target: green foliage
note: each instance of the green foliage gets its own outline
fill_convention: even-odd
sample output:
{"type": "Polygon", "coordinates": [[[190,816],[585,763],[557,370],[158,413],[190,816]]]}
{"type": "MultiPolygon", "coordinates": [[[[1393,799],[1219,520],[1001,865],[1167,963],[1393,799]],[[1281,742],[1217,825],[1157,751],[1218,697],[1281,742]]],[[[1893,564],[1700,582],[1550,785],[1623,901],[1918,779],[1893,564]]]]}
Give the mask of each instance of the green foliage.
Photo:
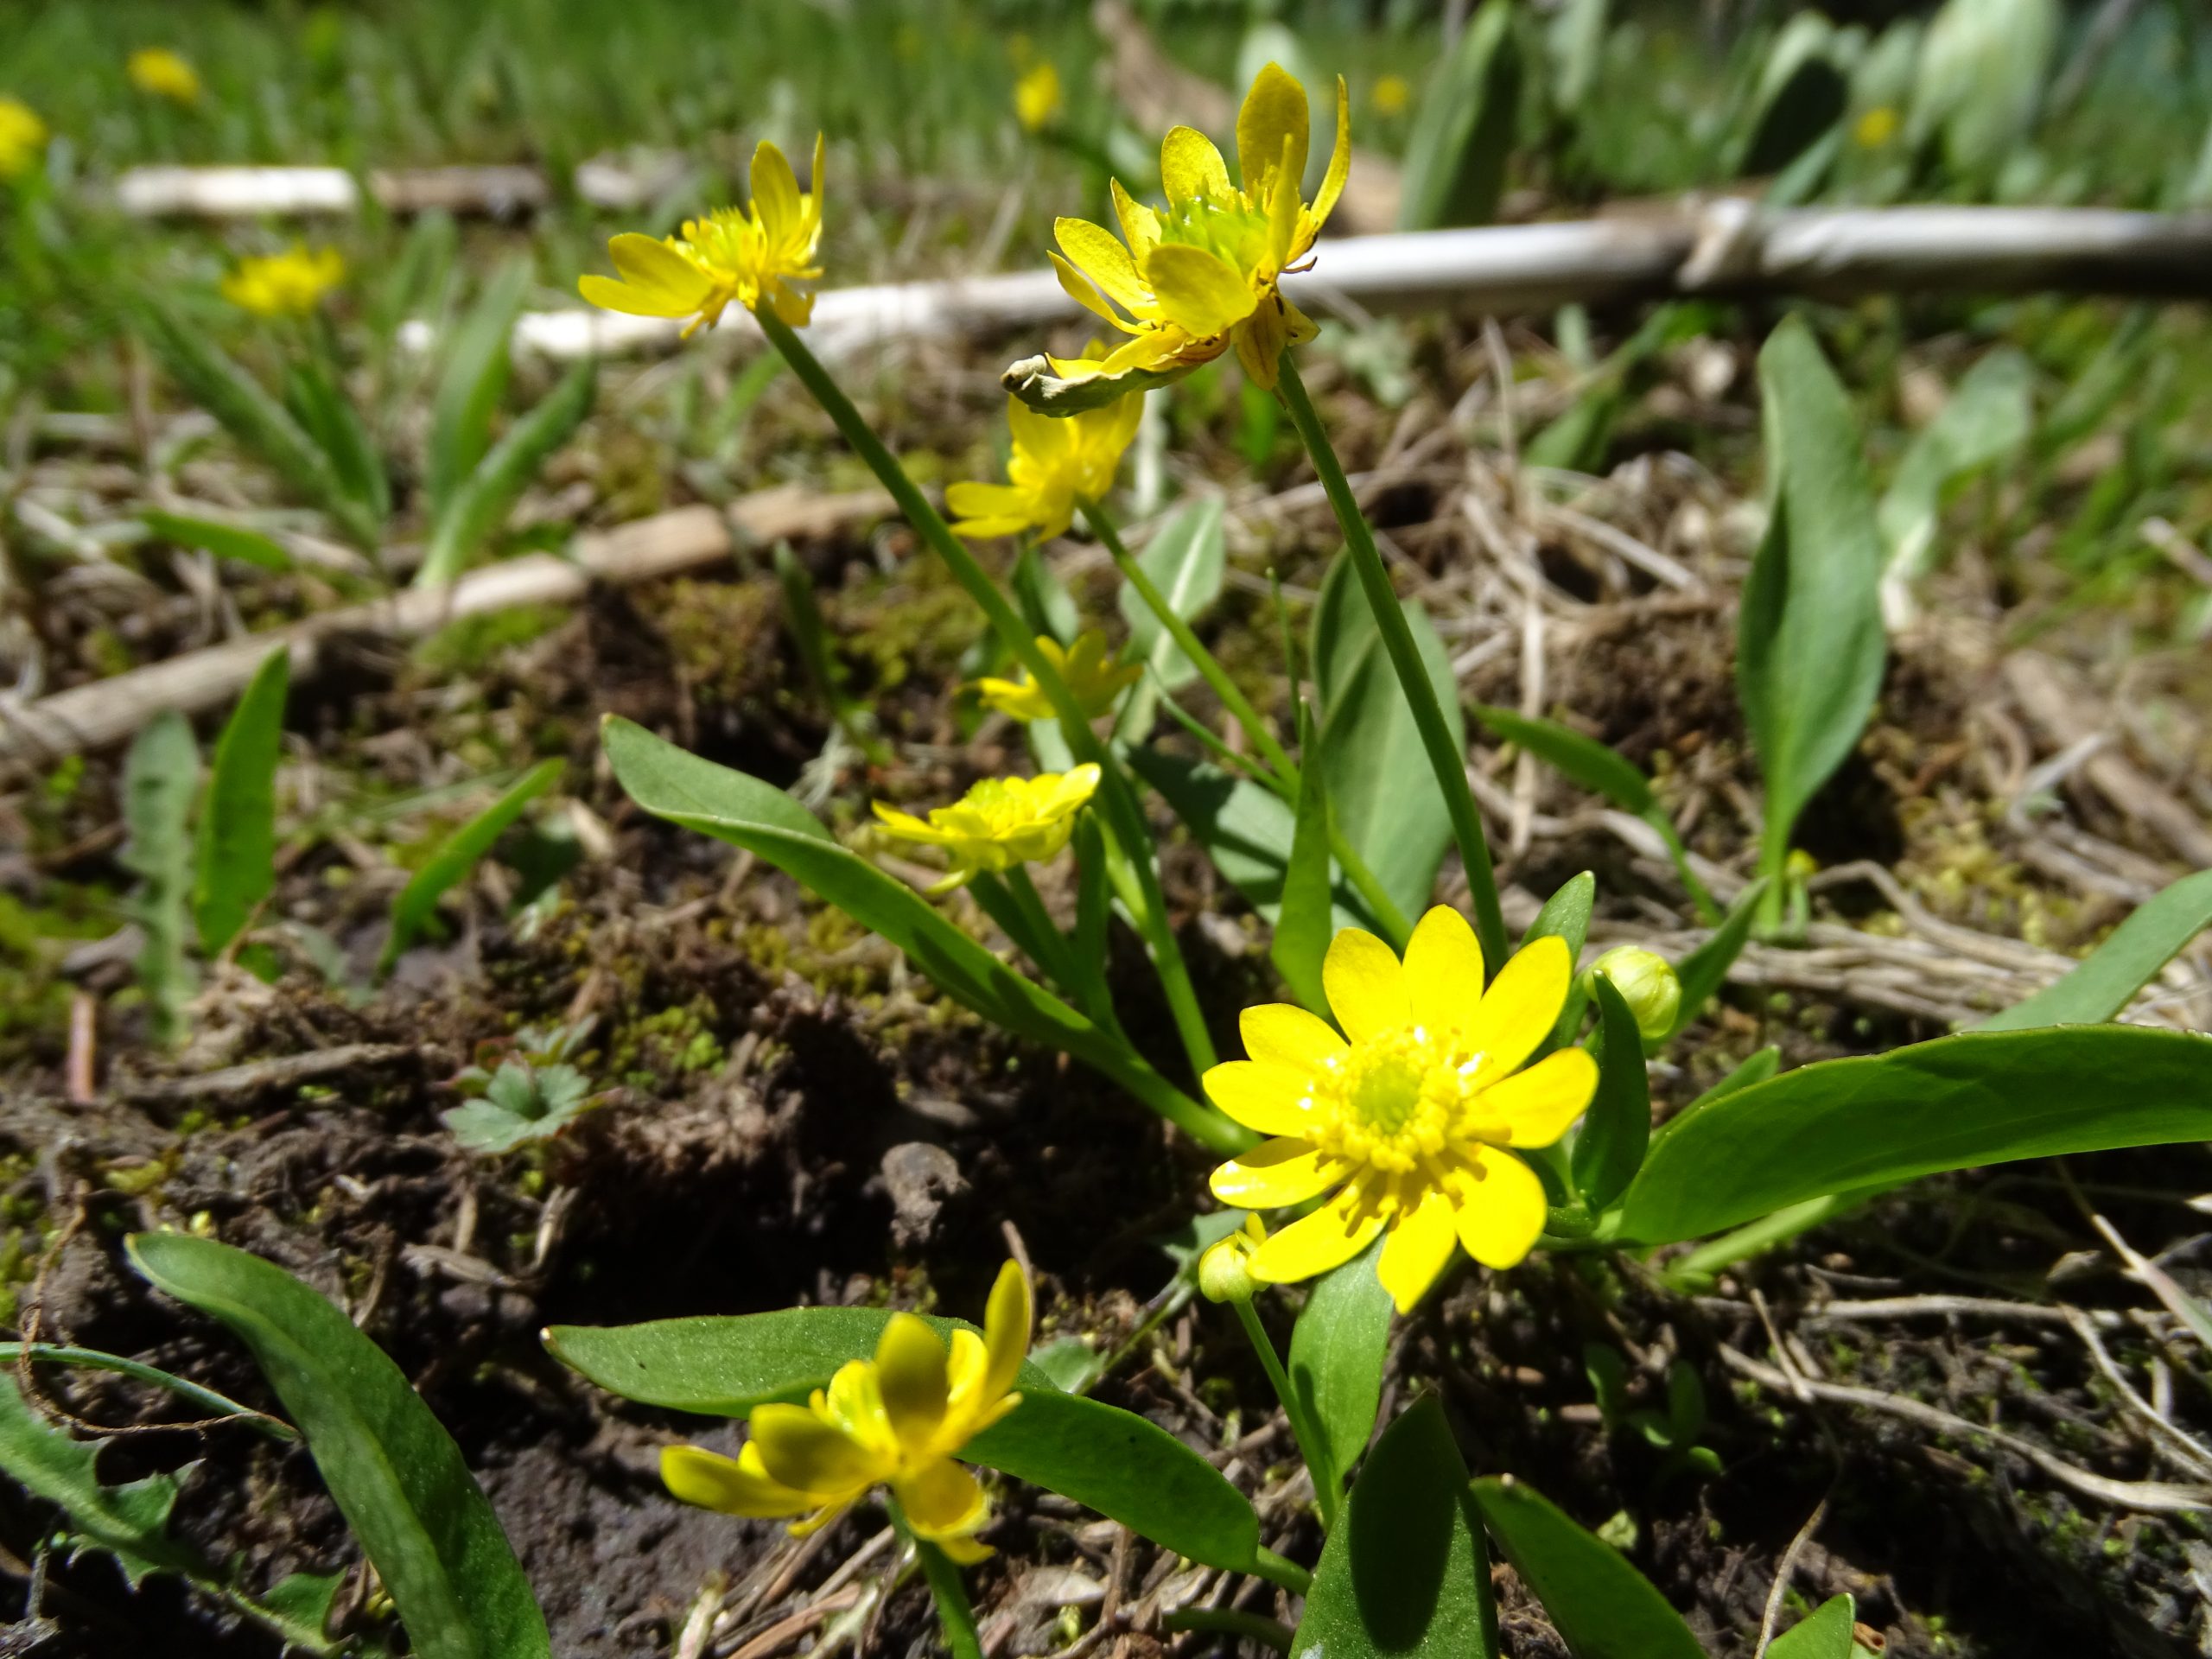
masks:
{"type": "Polygon", "coordinates": [[[1912,440],[1876,510],[1891,580],[1907,581],[1930,569],[1944,493],[1961,481],[2022,448],[2032,435],[2032,369],[2025,355],[2013,348],[1999,348],[1980,359],[1961,379],[1937,416],[1912,440]]]}
{"type": "Polygon", "coordinates": [[[582,423],[591,410],[596,389],[596,363],[588,359],[577,363],[547,396],[517,421],[451,493],[433,523],[423,565],[414,579],[414,587],[426,588],[448,584],[461,575],[499,529],[517,500],[547,461],[582,423]]]}
{"type": "Polygon", "coordinates": [[[213,956],[228,945],[275,886],[276,808],[274,781],[281,751],[282,725],[289,683],[289,651],[281,645],[265,658],[243,692],[213,750],[206,798],[199,817],[194,910],[202,950],[213,956]]]}
{"type": "Polygon", "coordinates": [[[340,486],[365,522],[382,524],[391,513],[390,486],[382,459],[359,416],[331,372],[312,359],[292,362],[285,378],[285,403],[289,412],[322,451],[340,486]]]}
{"type": "Polygon", "coordinates": [[[1776,1637],[1766,1651],[1770,1659],[1853,1659],[1858,1650],[1853,1639],[1855,1605],[1850,1594],[1832,1597],[1802,1621],[1776,1637]]]}
{"type": "Polygon", "coordinates": [[[1287,1373],[1303,1420],[1319,1444],[1305,1448],[1317,1487],[1332,1481],[1338,1487],[1364,1451],[1374,1430],[1394,1308],[1390,1294],[1382,1287],[1376,1270],[1382,1246],[1379,1243],[1317,1281],[1294,1328],[1287,1373]]]}
{"type": "Polygon", "coordinates": [[[540,1067],[509,1059],[492,1076],[483,1096],[443,1112],[441,1119],[466,1149],[493,1155],[555,1137],[591,1105],[589,1082],[575,1066],[556,1064],[540,1067]]]}
{"type": "MultiPolygon", "coordinates": [[[[1217,498],[1204,497],[1186,503],[1160,525],[1135,561],[1177,616],[1188,622],[1202,615],[1219,597],[1226,567],[1223,505],[1217,498]]],[[[1131,649],[1157,678],[1160,687],[1173,693],[1197,679],[1199,668],[1177,645],[1156,614],[1132,587],[1122,587],[1117,602],[1129,629],[1131,649]]]]}
{"type": "Polygon", "coordinates": [[[1322,964],[1333,932],[1332,867],[1328,835],[1332,804],[1325,793],[1322,766],[1313,763],[1314,724],[1310,709],[1301,705],[1302,751],[1310,760],[1300,772],[1290,855],[1285,869],[1281,905],[1270,944],[1271,959],[1301,1004],[1326,1020],[1331,1013],[1322,982],[1322,964]]]}
{"type": "Polygon", "coordinates": [[[1625,1191],[1643,1162],[1651,1133],[1651,1109],[1642,1039],[1634,1013],[1618,988],[1602,974],[1593,974],[1592,982],[1599,1012],[1599,1027],[1592,1045],[1600,1062],[1599,1081],[1573,1148],[1572,1166],[1575,1188],[1593,1212],[1608,1207],[1625,1191]]]}
{"type": "Polygon", "coordinates": [[[1393,1422],[1366,1461],[1351,1491],[1343,1519],[1327,1539],[1291,1649],[1293,1659],[1377,1659],[1421,1653],[1495,1659],[1498,1652],[1496,1610],[1491,1596],[1489,1567],[1465,1465],[1437,1399],[1422,1397],[1393,1422]]]}
{"type": "Polygon", "coordinates": [[[1581,1528],[1526,1484],[1507,1476],[1477,1479],[1471,1489],[1484,1524],[1529,1589],[1534,1593],[1576,1659],[1702,1659],[1704,1650],[1688,1628],[1654,1587],[1610,1545],[1581,1528]]]}
{"type": "Polygon", "coordinates": [[[2212,925],[2212,871],[2202,871],[2178,880],[2132,912],[2090,956],[2053,985],[1982,1022],[1975,1029],[1986,1032],[2023,1030],[2036,1027],[2094,1023],[2113,1019],[2192,938],[2212,925]]]}
{"type": "Polygon", "coordinates": [[[1696,1237],[1827,1194],[1852,1192],[1941,1172],[2025,1158],[2212,1139],[2212,1042],[2202,1037],[2132,1027],[2088,1026],[1947,1037],[1876,1055],[1819,1062],[1715,1099],[1656,1141],[1623,1202],[1618,1235],[1650,1245],[1696,1237]]]}
{"type": "MultiPolygon", "coordinates": [[[[1796,820],[1806,803],[1855,747],[1879,689],[1886,652],[1878,591],[1883,560],[1855,423],[1843,391],[1803,321],[1792,316],[1773,332],[1759,358],[1771,518],[1745,586],[1738,626],[1737,685],[1766,782],[1761,873],[1772,880],[1782,874],[1796,820]]],[[[1764,916],[1769,926],[1779,920],[1779,881],[1767,889],[1764,916]]]]}
{"type": "Polygon", "coordinates": [[[378,963],[378,976],[385,974],[429,921],[441,898],[473,870],[529,804],[559,779],[564,763],[555,759],[539,762],[490,805],[456,830],[415,874],[393,904],[390,931],[378,963]]]}
{"type": "Polygon", "coordinates": [[[1726,982],[1726,973],[1748,941],[1764,896],[1770,884],[1763,880],[1746,888],[1707,939],[1685,956],[1676,968],[1681,987],[1681,1000],[1669,1040],[1685,1029],[1726,982]]]}
{"type": "Polygon", "coordinates": [[[422,1659],[541,1659],[551,1651],[543,1617],[493,1513],[451,1440],[396,1365],[327,1300],[278,1268],[244,1251],[181,1234],[137,1234],[126,1242],[133,1264],[156,1287],[224,1323],[249,1349],[269,1383],[296,1422],[334,1498],[375,1567],[422,1659]]]}
{"type": "Polygon", "coordinates": [[[1523,53],[1514,6],[1507,0],[1489,0],[1466,25],[1450,54],[1437,66],[1421,95],[1408,143],[1399,221],[1402,229],[1421,230],[1488,223],[1496,217],[1520,113],[1523,53]]]}
{"type": "Polygon", "coordinates": [[[234,560],[276,575],[292,570],[295,563],[288,550],[270,537],[245,527],[204,518],[182,515],[151,509],[142,509],[137,516],[153,534],[178,545],[209,552],[218,557],[234,560]]]}
{"type": "Polygon", "coordinates": [[[24,1400],[13,1375],[0,1377],[0,1469],[33,1496],[58,1505],[68,1517],[73,1548],[95,1548],[112,1555],[134,1588],[152,1572],[191,1573],[196,1564],[190,1552],[168,1536],[168,1520],[179,1489],[175,1476],[160,1472],[118,1485],[102,1484],[96,1472],[98,1442],[80,1442],[49,1423],[24,1400]]]}
{"type": "Polygon", "coordinates": [[[140,880],[132,909],[144,936],[137,968],[158,1039],[173,1042],[183,1035],[185,1007],[194,990],[195,976],[188,956],[193,885],[190,815],[199,785],[200,758],[188,720],[176,710],[165,710],[143,728],[127,753],[124,772],[124,816],[129,836],[121,861],[140,880]]]}
{"type": "Polygon", "coordinates": [[[511,334],[528,288],[529,263],[514,258],[503,264],[487,283],[474,306],[441,346],[444,363],[433,404],[425,472],[425,489],[432,519],[442,517],[465,481],[490,448],[493,420],[505,395],[511,371],[511,334]]]}
{"type": "Polygon", "coordinates": [[[2013,157],[2036,123],[2063,16],[2057,0],[1948,0],[1927,27],[1921,50],[1908,131],[1910,143],[1939,139],[1944,159],[1955,175],[1970,182],[1986,183],[2013,157]]]}

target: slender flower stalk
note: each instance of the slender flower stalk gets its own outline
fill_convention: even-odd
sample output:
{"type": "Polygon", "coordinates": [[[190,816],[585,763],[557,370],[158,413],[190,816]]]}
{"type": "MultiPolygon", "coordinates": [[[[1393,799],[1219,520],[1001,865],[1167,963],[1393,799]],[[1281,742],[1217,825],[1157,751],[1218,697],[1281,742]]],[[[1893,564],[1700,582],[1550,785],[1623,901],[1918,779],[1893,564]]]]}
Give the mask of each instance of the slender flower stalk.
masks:
{"type": "Polygon", "coordinates": [[[1507,933],[1482,821],[1467,780],[1465,755],[1451,732],[1364,517],[1304,385],[1289,351],[1281,359],[1278,390],[1328,495],[1383,645],[1409,706],[1447,808],[1473,901],[1476,929],[1486,959],[1502,963],[1507,953],[1507,933]]]}

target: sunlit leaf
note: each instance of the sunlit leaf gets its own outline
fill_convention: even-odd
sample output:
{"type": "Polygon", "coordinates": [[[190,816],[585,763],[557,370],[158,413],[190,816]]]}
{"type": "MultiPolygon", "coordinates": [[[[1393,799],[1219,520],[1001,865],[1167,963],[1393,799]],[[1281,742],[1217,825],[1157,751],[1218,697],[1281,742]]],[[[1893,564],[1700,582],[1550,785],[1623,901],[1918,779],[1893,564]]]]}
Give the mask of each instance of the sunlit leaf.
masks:
{"type": "Polygon", "coordinates": [[[1484,1523],[1529,1589],[1535,1594],[1575,1659],[1704,1659],[1704,1651],[1682,1619],[1657,1592],[1613,1547],[1582,1529],[1526,1483],[1510,1477],[1477,1479],[1471,1489],[1484,1523]]]}

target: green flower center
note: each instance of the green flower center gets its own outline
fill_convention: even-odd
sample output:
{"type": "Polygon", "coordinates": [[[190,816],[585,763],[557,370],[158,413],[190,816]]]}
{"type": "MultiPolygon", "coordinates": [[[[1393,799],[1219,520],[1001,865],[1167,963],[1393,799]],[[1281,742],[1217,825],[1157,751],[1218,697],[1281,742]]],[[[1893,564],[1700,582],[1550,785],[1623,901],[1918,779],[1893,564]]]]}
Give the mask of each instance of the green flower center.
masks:
{"type": "Polygon", "coordinates": [[[1160,241],[1198,247],[1216,255],[1249,276],[1267,262],[1270,246],[1268,218],[1265,212],[1236,197],[1225,201],[1199,196],[1175,201],[1159,217],[1160,241]]]}
{"type": "Polygon", "coordinates": [[[1314,1074],[1308,1098],[1319,1117],[1310,1139],[1325,1154],[1384,1173],[1412,1172],[1460,1136],[1467,1084],[1479,1069],[1481,1056],[1467,1056],[1417,1026],[1363,1039],[1314,1074]]]}

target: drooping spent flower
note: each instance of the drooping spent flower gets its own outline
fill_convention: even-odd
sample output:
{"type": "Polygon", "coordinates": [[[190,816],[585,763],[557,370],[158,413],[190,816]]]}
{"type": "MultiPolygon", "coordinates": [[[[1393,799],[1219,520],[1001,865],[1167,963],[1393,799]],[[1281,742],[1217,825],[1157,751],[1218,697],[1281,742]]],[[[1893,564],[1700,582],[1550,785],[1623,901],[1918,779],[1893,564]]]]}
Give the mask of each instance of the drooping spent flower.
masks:
{"type": "Polygon", "coordinates": [[[345,280],[345,263],[335,249],[326,247],[311,251],[297,241],[289,250],[275,255],[247,257],[221,279],[220,290],[226,300],[260,316],[305,316],[315,309],[327,292],[345,280]]]}
{"type": "Polygon", "coordinates": [[[803,326],[810,321],[815,299],[810,286],[823,272],[815,263],[821,238],[824,144],[817,134],[809,190],[801,193],[789,161],[776,145],[763,140],[756,149],[751,166],[752,201],[745,209],[722,208],[683,225],[680,234],[662,240],[635,232],[618,235],[607,247],[620,279],[588,274],[578,281],[581,296],[596,307],[628,315],[688,319],[683,332],[686,339],[701,326],[715,323],[733,300],[758,313],[765,307],[788,326],[803,326]]]}
{"type": "Polygon", "coordinates": [[[28,105],[15,98],[0,96],[0,181],[14,180],[28,173],[36,162],[49,137],[46,123],[28,105]]]}
{"type": "MultiPolygon", "coordinates": [[[[1103,635],[1096,630],[1085,630],[1065,651],[1050,635],[1037,635],[1035,645],[1060,676],[1086,718],[1093,718],[1105,712],[1122,691],[1142,677],[1141,664],[1115,664],[1103,635]]],[[[1025,722],[1054,718],[1057,712],[1048,697],[1025,672],[1019,681],[986,676],[976,683],[985,706],[1025,722]]]]}
{"type": "Polygon", "coordinates": [[[1421,919],[1401,961],[1384,941],[1356,928],[1338,931],[1324,960],[1324,991],[1344,1037],[1306,1009],[1281,1003],[1246,1008],[1240,1025],[1249,1058],[1215,1066],[1204,1078],[1207,1095],[1233,1120],[1274,1138],[1214,1171],[1211,1187],[1224,1203],[1255,1209],[1295,1205],[1335,1189],[1326,1204],[1270,1236],[1250,1262],[1255,1278],[1277,1283],[1326,1273],[1387,1232],[1378,1274],[1402,1313],[1410,1311],[1448,1262],[1455,1239],[1478,1261],[1497,1268],[1517,1264],[1535,1244],[1548,1215],[1541,1183],[1514,1149],[1553,1145],[1589,1104],[1599,1076],[1595,1061],[1580,1047],[1564,1047],[1524,1070],[1523,1063],[1554,1028],[1570,988],[1571,953],[1556,936],[1535,939],[1505,963],[1485,992],[1482,951],[1471,928],[1457,912],[1439,906],[1421,919]]]}
{"type": "Polygon", "coordinates": [[[133,86],[143,93],[186,106],[197,104],[202,91],[200,77],[189,60],[168,48],[149,47],[134,51],[126,61],[126,73],[133,86]]]}
{"type": "Polygon", "coordinates": [[[1033,531],[1047,540],[1068,531],[1077,503],[1099,501],[1110,491],[1121,461],[1141,419],[1143,397],[1139,392],[1059,420],[1043,415],[1010,397],[1007,411],[1013,445],[1005,486],[968,480],[950,485],[945,496],[955,533],[973,539],[1033,531]]]}
{"type": "Polygon", "coordinates": [[[892,835],[945,849],[950,867],[945,878],[929,889],[934,895],[951,892],[981,874],[1002,872],[1027,863],[1050,861],[1065,849],[1072,833],[1076,816],[1095,794],[1102,778],[1099,766],[1087,762],[1065,772],[983,779],[972,786],[960,802],[931,810],[926,821],[877,802],[873,810],[892,835]]]}
{"type": "Polygon", "coordinates": [[[1031,1288],[1019,1265],[1010,1261],[1001,1270],[988,1303],[982,1336],[963,1327],[952,1332],[950,1351],[929,1324],[911,1313],[895,1313],[881,1332],[873,1358],[849,1360],[805,1405],[766,1402],[749,1414],[750,1439],[734,1459],[692,1446],[671,1446],[662,1452],[661,1473],[671,1493],[683,1502],[745,1517],[799,1518],[790,1530],[799,1536],[821,1529],[877,1486],[887,1486],[917,1534],[962,1564],[982,1560],[993,1552],[976,1538],[990,1515],[988,1497],[956,1456],[971,1439],[1019,1406],[1021,1395],[1011,1391],[1028,1348],[1032,1319],[1031,1288]]]}
{"type": "Polygon", "coordinates": [[[1116,182],[1112,188],[1122,238],[1089,220],[1058,219],[1054,266],[1069,296],[1129,338],[1098,362],[1038,357],[1013,365],[1003,378],[1008,391],[1036,408],[1058,415],[1098,406],[1125,392],[1173,380],[1233,347],[1255,385],[1272,389],[1283,348],[1313,337],[1314,325],[1278,292],[1280,276],[1301,266],[1349,176],[1350,140],[1347,95],[1340,77],[1334,149],[1318,195],[1310,206],[1301,197],[1311,126],[1305,89],[1294,77],[1272,62],[1255,76],[1237,118],[1238,184],[1232,184],[1218,148],[1195,129],[1179,125],[1163,141],[1160,167],[1167,206],[1160,211],[1137,202],[1116,182]]]}

